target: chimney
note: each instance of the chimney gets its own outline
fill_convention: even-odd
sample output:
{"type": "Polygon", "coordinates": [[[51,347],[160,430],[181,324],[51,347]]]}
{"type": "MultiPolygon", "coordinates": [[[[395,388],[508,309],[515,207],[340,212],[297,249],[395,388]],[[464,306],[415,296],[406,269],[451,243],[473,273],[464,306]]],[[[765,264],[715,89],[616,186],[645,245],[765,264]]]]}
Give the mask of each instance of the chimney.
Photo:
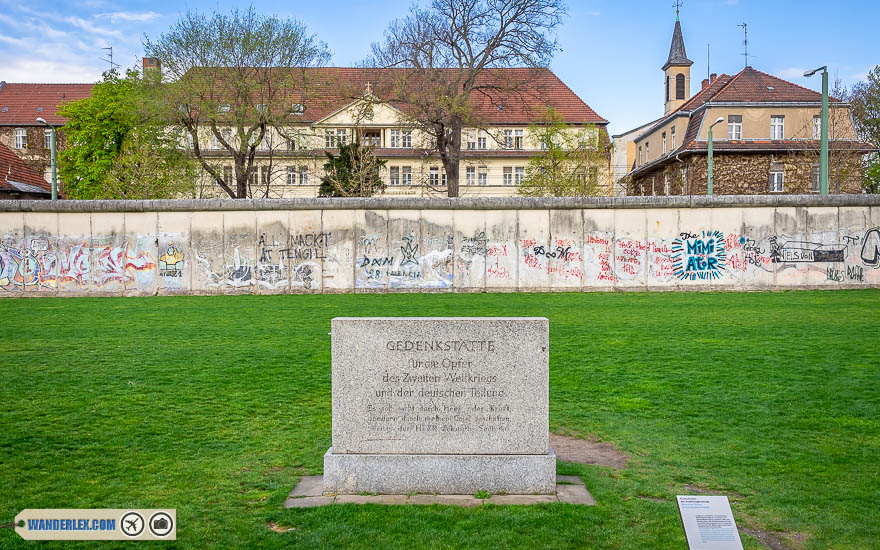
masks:
{"type": "Polygon", "coordinates": [[[702,84],[701,90],[702,89],[706,89],[709,85],[710,84],[709,79],[703,79],[701,84],[702,84]]]}
{"type": "Polygon", "coordinates": [[[710,83],[714,83],[716,81],[717,77],[717,73],[712,73],[710,76],[710,83]]]}
{"type": "Polygon", "coordinates": [[[157,58],[153,57],[143,57],[142,63],[144,75],[151,74],[156,74],[161,75],[161,66],[160,62],[157,58]]]}

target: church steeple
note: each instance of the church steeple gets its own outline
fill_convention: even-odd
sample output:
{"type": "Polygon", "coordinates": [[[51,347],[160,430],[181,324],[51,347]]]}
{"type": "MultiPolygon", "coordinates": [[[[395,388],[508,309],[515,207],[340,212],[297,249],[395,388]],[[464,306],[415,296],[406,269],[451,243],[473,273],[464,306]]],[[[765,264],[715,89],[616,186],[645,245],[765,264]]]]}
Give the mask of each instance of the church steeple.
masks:
{"type": "Polygon", "coordinates": [[[687,58],[679,15],[679,9],[681,4],[678,0],[675,5],[676,9],[676,19],[668,58],[662,69],[665,75],[665,92],[664,115],[676,109],[689,98],[690,80],[690,66],[694,63],[687,58]]]}

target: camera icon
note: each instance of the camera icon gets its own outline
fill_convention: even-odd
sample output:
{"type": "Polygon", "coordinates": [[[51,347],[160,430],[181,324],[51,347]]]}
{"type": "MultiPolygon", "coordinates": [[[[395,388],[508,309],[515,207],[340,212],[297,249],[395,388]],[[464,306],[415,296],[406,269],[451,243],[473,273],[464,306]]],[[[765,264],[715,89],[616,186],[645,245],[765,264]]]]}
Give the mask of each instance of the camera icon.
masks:
{"type": "Polygon", "coordinates": [[[153,514],[148,521],[148,525],[151,533],[155,536],[160,537],[164,537],[170,534],[174,528],[174,520],[168,513],[160,511],[153,514]]]}

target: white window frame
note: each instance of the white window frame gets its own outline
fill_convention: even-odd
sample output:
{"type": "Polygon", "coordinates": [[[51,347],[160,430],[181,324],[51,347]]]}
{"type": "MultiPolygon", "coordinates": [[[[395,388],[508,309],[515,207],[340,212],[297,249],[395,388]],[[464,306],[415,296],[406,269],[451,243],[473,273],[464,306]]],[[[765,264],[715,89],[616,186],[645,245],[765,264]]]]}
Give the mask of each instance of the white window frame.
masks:
{"type": "Polygon", "coordinates": [[[309,185],[309,171],[308,166],[303,165],[299,166],[299,185],[309,185]]]}
{"type": "Polygon", "coordinates": [[[339,147],[345,146],[347,143],[347,129],[341,128],[336,130],[337,136],[337,142],[339,147]]]}
{"type": "Polygon", "coordinates": [[[643,150],[641,144],[638,149],[638,160],[637,164],[640,165],[644,162],[642,162],[643,156],[643,150]]]}
{"type": "Polygon", "coordinates": [[[440,172],[439,167],[434,166],[429,168],[429,181],[431,185],[436,187],[439,186],[440,178],[440,172]]]}
{"type": "Polygon", "coordinates": [[[771,115],[770,122],[770,139],[777,140],[784,140],[784,115],[771,115]]]}
{"type": "Polygon", "coordinates": [[[663,154],[667,154],[667,136],[666,132],[662,132],[662,144],[663,154]]]}
{"type": "Polygon", "coordinates": [[[336,129],[325,129],[325,148],[337,148],[337,142],[336,129]]]}
{"type": "Polygon", "coordinates": [[[514,148],[518,150],[523,149],[523,129],[516,129],[514,132],[514,148]]]}
{"type": "Polygon", "coordinates": [[[468,130],[466,133],[466,149],[472,150],[476,148],[476,142],[474,132],[473,130],[468,130]]]}
{"type": "Polygon", "coordinates": [[[389,181],[390,185],[395,186],[400,186],[400,167],[396,166],[389,167],[389,181]]]}
{"type": "Polygon", "coordinates": [[[51,140],[52,130],[48,129],[44,129],[44,148],[48,150],[51,149],[51,140]]]}
{"type": "Polygon", "coordinates": [[[412,185],[412,166],[401,166],[401,185],[408,185],[406,186],[412,185]]]}
{"type": "Polygon", "coordinates": [[[482,132],[477,138],[477,148],[480,150],[486,150],[487,148],[487,138],[484,133],[483,135],[482,132]]]}
{"type": "Polygon", "coordinates": [[[514,168],[514,184],[518,186],[522,184],[525,176],[525,167],[519,166],[514,168]]]}
{"type": "Polygon", "coordinates": [[[469,165],[466,169],[466,185],[472,186],[476,185],[476,172],[475,167],[469,165]]]}
{"type": "Polygon", "coordinates": [[[27,149],[27,132],[26,128],[16,128],[14,131],[14,148],[19,150],[23,149],[27,149]]]}
{"type": "Polygon", "coordinates": [[[670,128],[671,142],[671,150],[675,150],[676,148],[676,130],[675,126],[674,126],[670,128]]]}
{"type": "Polygon", "coordinates": [[[401,134],[401,148],[412,148],[412,130],[403,130],[401,134]]]}
{"type": "Polygon", "coordinates": [[[645,145],[645,163],[648,163],[649,161],[649,142],[646,142],[645,145]]]}
{"type": "Polygon", "coordinates": [[[488,186],[488,167],[480,167],[478,174],[478,186],[488,186]]]}
{"type": "Polygon", "coordinates": [[[512,185],[513,181],[513,167],[505,166],[503,169],[503,183],[506,187],[512,185]]]}
{"type": "Polygon", "coordinates": [[[513,130],[507,129],[503,131],[504,140],[503,141],[505,149],[513,149],[513,130]]]}
{"type": "Polygon", "coordinates": [[[813,140],[821,140],[821,122],[822,120],[820,115],[813,116],[812,136],[813,140]]]}
{"type": "Polygon", "coordinates": [[[390,148],[400,148],[400,130],[392,129],[390,132],[390,148]]]}
{"type": "Polygon", "coordinates": [[[297,180],[297,170],[295,166],[287,166],[287,174],[286,181],[287,185],[295,185],[297,180]]]}
{"type": "Polygon", "coordinates": [[[784,165],[771,165],[770,172],[770,193],[780,193],[784,192],[784,165]]]}
{"type": "Polygon", "coordinates": [[[742,115],[728,115],[728,140],[742,140],[742,115]],[[740,119],[738,121],[734,120],[736,118],[740,119]]]}

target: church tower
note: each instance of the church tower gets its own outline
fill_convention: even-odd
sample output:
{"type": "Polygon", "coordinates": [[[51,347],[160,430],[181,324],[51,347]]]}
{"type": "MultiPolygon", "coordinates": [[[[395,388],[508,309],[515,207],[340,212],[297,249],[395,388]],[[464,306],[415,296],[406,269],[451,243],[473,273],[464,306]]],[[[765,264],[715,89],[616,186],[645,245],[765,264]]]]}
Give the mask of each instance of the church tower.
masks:
{"type": "Polygon", "coordinates": [[[678,6],[676,12],[676,20],[667,63],[663,64],[665,91],[664,115],[674,111],[690,97],[690,66],[694,63],[687,58],[679,17],[678,6]]]}

